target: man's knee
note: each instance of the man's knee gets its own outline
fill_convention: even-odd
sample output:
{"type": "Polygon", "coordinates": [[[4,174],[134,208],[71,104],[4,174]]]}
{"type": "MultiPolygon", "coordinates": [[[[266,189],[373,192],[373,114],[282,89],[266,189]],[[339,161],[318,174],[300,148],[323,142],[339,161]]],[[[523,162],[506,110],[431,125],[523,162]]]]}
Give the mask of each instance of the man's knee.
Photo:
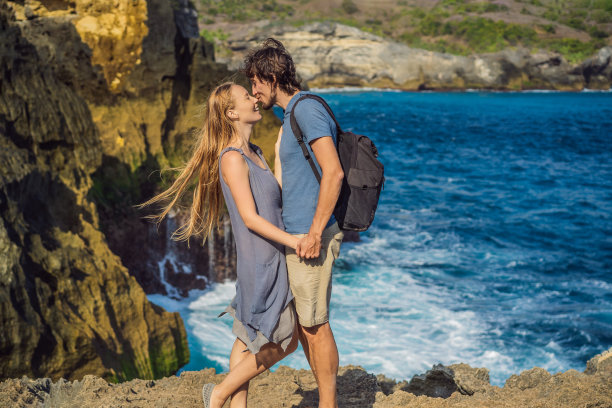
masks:
{"type": "Polygon", "coordinates": [[[316,338],[326,337],[327,336],[332,335],[331,328],[328,321],[321,324],[309,327],[301,326],[300,327],[303,334],[307,339],[316,338]]]}

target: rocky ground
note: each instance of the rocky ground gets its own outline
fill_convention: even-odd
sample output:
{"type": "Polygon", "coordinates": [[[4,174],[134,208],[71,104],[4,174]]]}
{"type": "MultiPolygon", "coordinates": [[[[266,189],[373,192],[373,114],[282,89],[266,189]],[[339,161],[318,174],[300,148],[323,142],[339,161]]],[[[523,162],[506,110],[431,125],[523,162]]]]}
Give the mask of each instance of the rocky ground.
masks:
{"type": "MultiPolygon", "coordinates": [[[[396,382],[381,375],[375,376],[356,366],[347,366],[340,369],[338,379],[339,407],[372,408],[406,407],[423,408],[466,408],[483,407],[516,408],[534,407],[545,408],[612,407],[612,348],[588,361],[585,373],[572,370],[552,375],[542,368],[535,368],[510,377],[502,388],[489,385],[488,369],[473,368],[465,364],[435,366],[425,374],[413,377],[409,382],[396,382]]],[[[86,376],[80,381],[67,382],[63,380],[53,383],[48,379],[31,380],[27,378],[6,380],[0,384],[0,407],[73,407],[77,408],[100,407],[202,407],[200,392],[202,385],[208,382],[220,383],[225,375],[215,373],[214,368],[197,372],[189,372],[155,381],[138,379],[118,384],[110,384],[98,377],[86,376]]],[[[307,408],[317,406],[317,386],[310,370],[296,370],[283,366],[274,372],[266,372],[252,381],[249,391],[249,406],[266,408],[281,407],[307,408]]]]}

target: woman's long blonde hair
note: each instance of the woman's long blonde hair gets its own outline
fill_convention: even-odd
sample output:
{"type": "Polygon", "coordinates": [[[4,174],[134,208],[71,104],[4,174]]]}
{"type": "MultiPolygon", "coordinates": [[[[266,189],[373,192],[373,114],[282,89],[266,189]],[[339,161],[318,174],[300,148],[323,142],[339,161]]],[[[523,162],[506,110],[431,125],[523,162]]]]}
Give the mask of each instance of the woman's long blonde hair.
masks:
{"type": "Polygon", "coordinates": [[[182,241],[187,240],[192,236],[202,236],[204,242],[212,230],[214,224],[218,224],[220,210],[223,199],[219,177],[219,156],[222,150],[228,146],[237,133],[236,129],[226,113],[233,108],[233,103],[231,90],[234,83],[227,82],[220,85],[212,91],[204,108],[204,123],[202,127],[197,133],[197,144],[190,159],[185,166],[171,169],[180,172],[173,184],[166,190],[137,207],[139,208],[160,202],[168,202],[162,208],[161,214],[147,216],[159,223],[164,219],[181,198],[190,185],[193,179],[197,176],[189,218],[172,235],[173,239],[182,241]]]}

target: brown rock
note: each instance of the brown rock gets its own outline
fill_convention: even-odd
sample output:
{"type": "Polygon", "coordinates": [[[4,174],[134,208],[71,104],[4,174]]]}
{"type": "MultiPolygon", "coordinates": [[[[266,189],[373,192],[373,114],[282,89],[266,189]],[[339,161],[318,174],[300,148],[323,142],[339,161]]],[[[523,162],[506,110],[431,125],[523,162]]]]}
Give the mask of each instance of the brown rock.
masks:
{"type": "Polygon", "coordinates": [[[424,374],[414,376],[408,384],[400,389],[418,396],[423,395],[431,397],[437,397],[446,398],[459,389],[453,378],[453,371],[447,367],[437,363],[431,370],[429,370],[424,374]]]}
{"type": "Polygon", "coordinates": [[[459,391],[463,394],[468,395],[472,395],[477,392],[485,392],[491,388],[489,374],[489,370],[485,368],[473,368],[466,364],[455,364],[448,367],[453,373],[453,378],[459,391]]]}
{"type": "MultiPolygon", "coordinates": [[[[573,370],[547,377],[548,380],[531,382],[529,387],[524,389],[507,385],[503,388],[489,386],[485,392],[475,391],[472,396],[456,392],[446,398],[418,396],[400,389],[386,396],[377,383],[377,378],[355,366],[340,367],[338,378],[338,403],[339,407],[364,408],[471,408],[480,407],[503,408],[523,408],[528,407],[547,408],[612,407],[611,378],[597,372],[590,375],[573,370]]],[[[156,381],[134,380],[119,384],[109,384],[98,378],[87,376],[81,381],[51,383],[50,379],[32,380],[25,378],[0,382],[0,406],[7,406],[17,400],[22,406],[40,406],[43,402],[46,407],[142,407],[201,407],[201,386],[207,382],[220,383],[225,374],[215,374],[214,370],[208,369],[197,372],[184,372],[178,377],[169,377],[156,381]]],[[[292,407],[297,408],[316,407],[319,403],[316,383],[310,370],[296,370],[282,366],[274,372],[266,372],[252,380],[249,387],[248,405],[260,408],[292,407]]],[[[474,369],[462,364],[453,366],[460,375],[474,377],[484,381],[487,369],[474,369]]],[[[542,377],[540,370],[527,370],[521,377],[542,377]]],[[[378,378],[378,383],[392,381],[383,377],[378,378]]]]}
{"type": "Polygon", "coordinates": [[[525,371],[519,375],[512,375],[505,383],[506,387],[513,388],[517,388],[521,390],[525,390],[531,388],[535,388],[547,382],[552,378],[551,374],[541,368],[538,367],[525,371]]]}
{"type": "Polygon", "coordinates": [[[604,375],[612,375],[612,348],[597,355],[588,361],[585,372],[587,374],[593,374],[598,373],[604,375]]]}

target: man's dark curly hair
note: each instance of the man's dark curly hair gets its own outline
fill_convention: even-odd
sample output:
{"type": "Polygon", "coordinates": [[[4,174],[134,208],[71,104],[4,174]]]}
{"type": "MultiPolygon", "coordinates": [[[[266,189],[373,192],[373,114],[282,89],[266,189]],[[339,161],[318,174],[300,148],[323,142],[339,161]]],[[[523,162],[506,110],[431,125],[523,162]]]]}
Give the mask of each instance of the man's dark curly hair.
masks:
{"type": "Polygon", "coordinates": [[[276,84],[281,90],[288,94],[292,94],[301,89],[300,84],[296,77],[296,72],[294,63],[292,58],[281,42],[273,38],[268,38],[263,42],[261,46],[250,51],[245,58],[243,71],[248,78],[252,79],[256,76],[261,80],[272,84],[276,84]]]}

